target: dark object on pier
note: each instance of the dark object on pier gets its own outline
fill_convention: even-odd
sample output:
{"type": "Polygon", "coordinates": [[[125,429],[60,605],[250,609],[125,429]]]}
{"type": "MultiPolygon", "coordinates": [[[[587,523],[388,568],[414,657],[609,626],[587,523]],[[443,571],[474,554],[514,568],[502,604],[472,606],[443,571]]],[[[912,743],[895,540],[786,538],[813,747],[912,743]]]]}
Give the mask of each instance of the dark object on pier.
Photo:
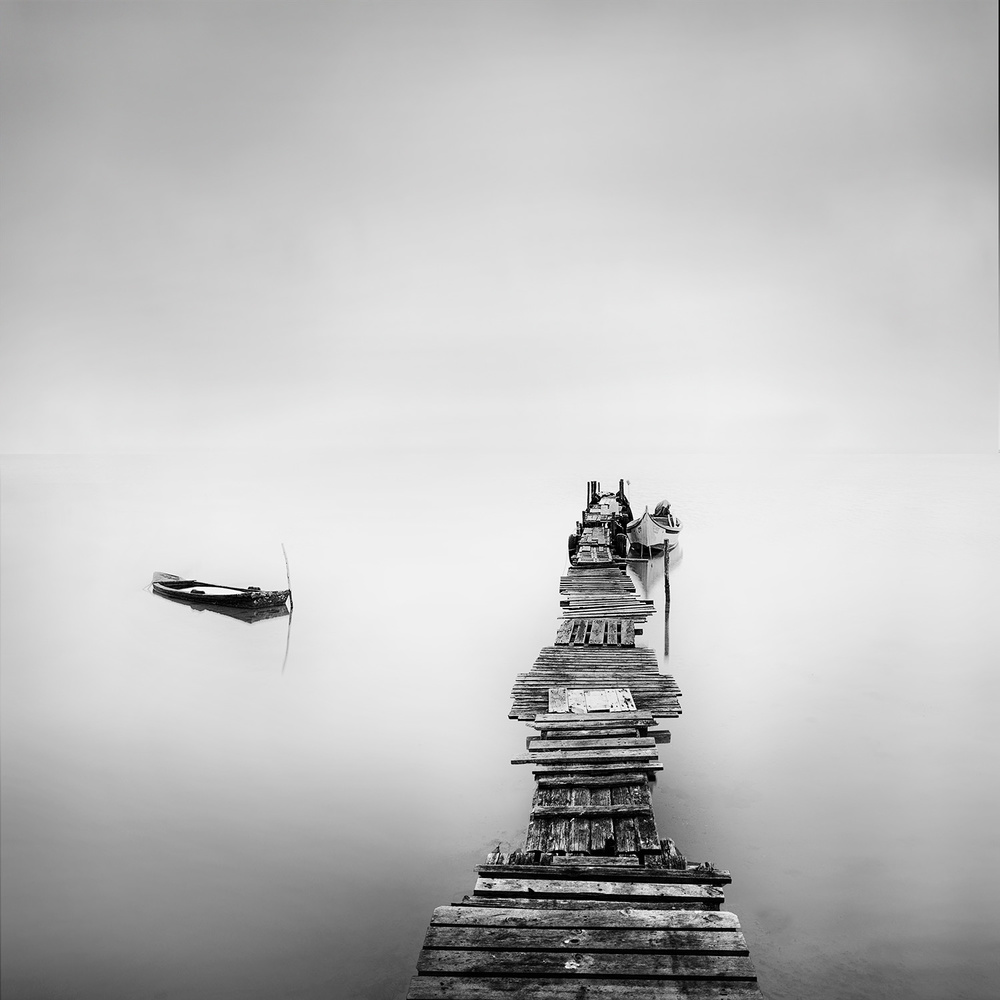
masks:
{"type": "Polygon", "coordinates": [[[620,558],[625,558],[628,550],[629,545],[627,535],[623,532],[619,531],[614,537],[614,547],[615,555],[620,558]]]}
{"type": "Polygon", "coordinates": [[[183,578],[170,574],[155,572],[151,584],[154,593],[167,599],[212,610],[246,610],[281,609],[290,598],[291,590],[266,591],[256,587],[241,588],[202,582],[197,580],[183,578]]]}
{"type": "Polygon", "coordinates": [[[623,479],[619,480],[619,489],[616,495],[616,499],[619,505],[621,514],[626,524],[634,519],[633,514],[625,493],[625,483],[623,479]]]}

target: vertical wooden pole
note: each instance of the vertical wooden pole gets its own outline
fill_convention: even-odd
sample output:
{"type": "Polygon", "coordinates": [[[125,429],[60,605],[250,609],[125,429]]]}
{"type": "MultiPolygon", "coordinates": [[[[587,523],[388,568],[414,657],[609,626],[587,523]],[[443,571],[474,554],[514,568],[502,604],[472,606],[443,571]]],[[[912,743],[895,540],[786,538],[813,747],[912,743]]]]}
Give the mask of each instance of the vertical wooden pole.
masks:
{"type": "Polygon", "coordinates": [[[669,547],[665,541],[663,558],[664,562],[664,592],[665,596],[664,613],[664,660],[669,656],[669,625],[671,594],[670,593],[669,570],[669,547]]]}

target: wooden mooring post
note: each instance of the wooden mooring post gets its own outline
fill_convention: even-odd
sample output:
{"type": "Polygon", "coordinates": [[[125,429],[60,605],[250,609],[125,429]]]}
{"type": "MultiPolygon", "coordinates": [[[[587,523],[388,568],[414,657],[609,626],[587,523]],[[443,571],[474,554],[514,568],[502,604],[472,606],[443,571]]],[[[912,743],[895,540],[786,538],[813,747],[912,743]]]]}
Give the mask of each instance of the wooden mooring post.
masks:
{"type": "Polygon", "coordinates": [[[591,480],[576,557],[560,582],[560,616],[554,644],[543,648],[531,669],[516,676],[509,716],[529,724],[526,752],[511,763],[531,765],[535,786],[523,849],[488,855],[470,895],[434,911],[407,995],[410,1000],[542,1000],[611,1000],[622,997],[654,1000],[762,997],[737,915],[722,908],[730,874],[709,862],[691,863],[656,829],[650,784],[661,767],[656,747],[670,738],[656,720],[680,716],[680,692],[672,676],[660,673],[653,649],[635,645],[636,625],[653,614],[653,603],[639,598],[621,560],[614,558],[609,531],[618,503],[591,480]]]}

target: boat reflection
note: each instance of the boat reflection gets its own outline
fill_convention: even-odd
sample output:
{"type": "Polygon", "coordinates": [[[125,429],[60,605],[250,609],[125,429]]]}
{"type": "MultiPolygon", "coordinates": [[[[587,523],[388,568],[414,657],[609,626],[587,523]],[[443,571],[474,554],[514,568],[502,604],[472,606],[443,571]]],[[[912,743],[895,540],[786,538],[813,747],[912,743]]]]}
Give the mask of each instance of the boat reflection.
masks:
{"type": "Polygon", "coordinates": [[[183,605],[193,612],[217,614],[253,625],[261,621],[282,618],[288,618],[285,650],[280,673],[284,674],[288,661],[290,646],[290,635],[292,614],[289,605],[254,607],[236,607],[220,605],[193,604],[182,598],[173,598],[167,593],[152,590],[150,586],[148,592],[173,604],[183,605]]]}
{"type": "Polygon", "coordinates": [[[653,554],[648,557],[634,556],[631,551],[627,560],[627,568],[629,573],[633,578],[639,590],[639,595],[643,600],[658,599],[659,591],[651,593],[663,576],[663,553],[653,554]]]}
{"type": "MultiPolygon", "coordinates": [[[[641,591],[640,596],[644,599],[658,600],[663,587],[664,555],[662,551],[645,556],[640,555],[638,549],[633,547],[629,552],[627,559],[627,569],[641,591]]],[[[674,571],[682,560],[683,550],[678,546],[669,550],[669,563],[670,571],[674,571]]]]}
{"type": "Polygon", "coordinates": [[[640,555],[638,548],[631,548],[627,560],[627,570],[637,587],[637,595],[643,599],[654,601],[657,606],[662,605],[664,617],[663,645],[662,649],[664,660],[669,654],[670,584],[670,573],[676,569],[682,557],[682,549],[678,546],[674,548],[651,553],[647,556],[640,555]]]}
{"type": "Polygon", "coordinates": [[[269,606],[254,608],[246,608],[203,604],[195,605],[181,598],[174,598],[162,592],[150,591],[155,595],[173,604],[182,605],[197,613],[207,612],[221,615],[251,624],[266,620],[290,616],[290,611],[287,605],[269,606]]]}

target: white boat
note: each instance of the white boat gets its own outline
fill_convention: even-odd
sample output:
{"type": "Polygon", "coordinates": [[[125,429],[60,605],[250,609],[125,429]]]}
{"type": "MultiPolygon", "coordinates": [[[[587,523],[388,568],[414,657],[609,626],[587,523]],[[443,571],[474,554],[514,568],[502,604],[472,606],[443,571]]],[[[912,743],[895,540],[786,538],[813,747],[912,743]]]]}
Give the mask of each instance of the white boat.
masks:
{"type": "MultiPolygon", "coordinates": [[[[647,507],[643,515],[639,518],[629,523],[627,532],[629,540],[632,545],[652,550],[661,549],[666,545],[668,549],[676,547],[677,541],[676,537],[682,527],[682,523],[667,508],[664,514],[650,514],[647,507]]],[[[666,506],[661,504],[657,509],[666,506]]]]}

